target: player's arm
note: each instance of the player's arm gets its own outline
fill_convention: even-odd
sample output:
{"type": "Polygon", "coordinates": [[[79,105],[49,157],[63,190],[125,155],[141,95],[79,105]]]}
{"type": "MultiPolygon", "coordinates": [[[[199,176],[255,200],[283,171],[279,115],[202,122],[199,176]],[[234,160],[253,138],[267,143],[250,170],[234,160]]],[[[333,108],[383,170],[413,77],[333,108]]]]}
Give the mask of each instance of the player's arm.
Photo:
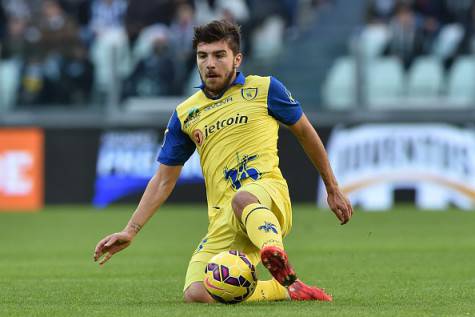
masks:
{"type": "Polygon", "coordinates": [[[160,165],[156,173],[149,182],[139,203],[137,208],[123,231],[130,233],[131,236],[135,236],[148,221],[158,209],[169,197],[175,186],[183,166],[169,166],[161,164],[160,165]]]}
{"type": "Polygon", "coordinates": [[[159,208],[167,199],[173,190],[181,171],[182,166],[169,166],[161,164],[158,169],[155,175],[151,178],[137,207],[126,226],[122,231],[108,235],[97,244],[94,253],[94,261],[101,259],[99,263],[101,266],[116,253],[124,249],[129,246],[134,238],[142,228],[159,208]]]}
{"type": "Polygon", "coordinates": [[[341,222],[341,224],[347,223],[351,217],[353,212],[351,204],[339,188],[337,181],[331,168],[325,148],[320,138],[306,116],[302,114],[299,120],[289,127],[292,132],[296,137],[309,158],[320,174],[325,185],[328,196],[327,201],[331,210],[332,210],[341,222]]]}
{"type": "Polygon", "coordinates": [[[348,222],[352,214],[352,208],[350,202],[340,190],[331,168],[329,162],[325,149],[317,133],[304,114],[298,101],[293,98],[290,93],[282,83],[273,77],[271,77],[268,93],[268,108],[269,114],[290,128],[293,133],[297,138],[315,167],[319,172],[325,184],[328,196],[327,200],[330,208],[335,214],[343,225],[348,222]]]}
{"type": "Polygon", "coordinates": [[[157,160],[161,163],[155,175],[151,178],[139,203],[139,204],[125,228],[121,231],[108,236],[101,240],[96,246],[94,254],[94,260],[97,261],[103,256],[99,263],[102,265],[112,257],[112,255],[128,247],[136,235],[157,210],[167,199],[175,186],[181,171],[183,165],[193,153],[195,149],[195,145],[181,129],[181,123],[175,110],[170,120],[166,129],[163,143],[157,160]]]}

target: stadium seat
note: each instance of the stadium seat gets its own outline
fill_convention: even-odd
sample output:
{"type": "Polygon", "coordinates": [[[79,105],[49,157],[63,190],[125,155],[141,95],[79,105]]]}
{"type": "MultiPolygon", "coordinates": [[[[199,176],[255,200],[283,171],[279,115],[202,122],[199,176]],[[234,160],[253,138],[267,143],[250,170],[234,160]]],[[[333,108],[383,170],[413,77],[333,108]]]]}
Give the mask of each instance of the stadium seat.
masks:
{"type": "Polygon", "coordinates": [[[195,67],[193,71],[190,73],[189,77],[186,82],[184,90],[185,91],[185,95],[192,95],[198,91],[199,91],[199,89],[195,88],[201,84],[201,76],[200,78],[198,67],[195,67]]]}
{"type": "Polygon", "coordinates": [[[0,111],[9,109],[15,105],[18,88],[20,77],[20,63],[14,59],[6,60],[0,61],[0,111]]]}
{"type": "Polygon", "coordinates": [[[432,54],[439,58],[444,59],[454,56],[463,38],[465,33],[464,29],[461,25],[457,24],[448,24],[442,28],[437,37],[432,48],[432,54]]]}
{"type": "Polygon", "coordinates": [[[449,74],[448,81],[447,102],[452,107],[464,107],[472,105],[475,103],[475,57],[459,57],[454,63],[449,74]]]}
{"type": "Polygon", "coordinates": [[[382,109],[400,107],[403,101],[404,85],[404,73],[402,64],[399,59],[393,57],[383,58],[367,61],[367,79],[366,83],[367,89],[366,91],[367,95],[368,107],[375,109],[382,109]]]}
{"type": "Polygon", "coordinates": [[[390,33],[388,30],[387,26],[380,24],[373,24],[365,27],[360,34],[358,42],[361,48],[361,51],[364,57],[369,58],[374,58],[382,55],[390,37],[390,33]]]}
{"type": "Polygon", "coordinates": [[[95,89],[102,93],[107,91],[114,76],[114,71],[117,71],[117,75],[121,78],[127,77],[130,73],[131,69],[129,45],[127,35],[123,29],[111,29],[109,31],[99,35],[94,42],[91,48],[91,59],[95,67],[95,89]],[[114,50],[117,53],[116,58],[113,58],[113,54],[114,50]]]}
{"type": "Polygon", "coordinates": [[[354,105],[356,101],[355,72],[355,60],[351,57],[339,57],[334,63],[328,73],[324,83],[323,84],[322,89],[323,103],[329,108],[335,110],[342,110],[347,109],[354,105]]]}
{"type": "Polygon", "coordinates": [[[132,63],[131,67],[134,68],[139,61],[144,58],[148,56],[152,53],[153,45],[153,41],[158,38],[169,39],[169,32],[167,26],[159,23],[152,25],[147,27],[142,30],[133,48],[132,53],[132,63]]]}
{"type": "Polygon", "coordinates": [[[414,106],[430,106],[439,98],[444,82],[443,68],[440,61],[433,57],[421,57],[415,60],[409,71],[407,81],[407,91],[408,103],[414,106]]]}
{"type": "Polygon", "coordinates": [[[283,19],[277,16],[271,16],[264,22],[262,26],[257,29],[254,33],[252,37],[253,56],[261,60],[265,61],[266,59],[273,58],[282,50],[283,42],[283,38],[285,26],[285,23],[283,19]]]}

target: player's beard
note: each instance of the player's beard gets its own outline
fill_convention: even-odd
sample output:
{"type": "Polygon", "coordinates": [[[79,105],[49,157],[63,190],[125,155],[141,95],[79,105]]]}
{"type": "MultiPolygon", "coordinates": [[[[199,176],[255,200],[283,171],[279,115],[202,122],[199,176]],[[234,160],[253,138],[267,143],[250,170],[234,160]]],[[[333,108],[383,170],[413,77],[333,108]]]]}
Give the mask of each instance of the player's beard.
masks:
{"type": "Polygon", "coordinates": [[[207,86],[206,85],[206,81],[204,81],[201,75],[202,74],[200,74],[202,81],[205,85],[204,89],[206,94],[212,97],[216,97],[220,96],[228,89],[232,82],[234,74],[235,74],[235,69],[232,69],[227,75],[222,85],[212,90],[207,86]]]}

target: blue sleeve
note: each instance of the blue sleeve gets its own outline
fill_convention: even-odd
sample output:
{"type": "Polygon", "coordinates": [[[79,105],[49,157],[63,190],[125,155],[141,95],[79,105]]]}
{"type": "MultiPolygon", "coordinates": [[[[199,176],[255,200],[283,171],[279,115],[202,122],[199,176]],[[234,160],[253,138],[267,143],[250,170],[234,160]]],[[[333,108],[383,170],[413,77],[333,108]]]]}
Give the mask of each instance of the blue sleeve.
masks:
{"type": "Polygon", "coordinates": [[[181,124],[175,111],[171,117],[165,132],[163,143],[157,159],[160,163],[171,166],[183,165],[193,153],[195,149],[195,144],[191,140],[181,129],[181,124]]]}
{"type": "Polygon", "coordinates": [[[294,99],[291,94],[282,83],[272,76],[270,79],[270,84],[268,94],[268,99],[267,101],[269,114],[279,121],[287,125],[292,125],[296,123],[301,117],[303,113],[302,109],[299,102],[294,99]]]}

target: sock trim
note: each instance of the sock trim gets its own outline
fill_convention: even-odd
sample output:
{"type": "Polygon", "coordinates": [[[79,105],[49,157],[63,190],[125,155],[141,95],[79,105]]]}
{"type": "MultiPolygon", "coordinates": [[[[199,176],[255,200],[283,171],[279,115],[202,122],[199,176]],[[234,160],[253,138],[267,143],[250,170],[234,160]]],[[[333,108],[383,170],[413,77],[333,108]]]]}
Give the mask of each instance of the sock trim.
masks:
{"type": "Polygon", "coordinates": [[[247,214],[243,224],[245,225],[243,226],[246,226],[248,217],[250,216],[250,214],[257,210],[262,209],[269,210],[270,212],[270,209],[266,207],[262,206],[258,206],[260,207],[257,207],[248,212],[248,214],[247,214]]]}

